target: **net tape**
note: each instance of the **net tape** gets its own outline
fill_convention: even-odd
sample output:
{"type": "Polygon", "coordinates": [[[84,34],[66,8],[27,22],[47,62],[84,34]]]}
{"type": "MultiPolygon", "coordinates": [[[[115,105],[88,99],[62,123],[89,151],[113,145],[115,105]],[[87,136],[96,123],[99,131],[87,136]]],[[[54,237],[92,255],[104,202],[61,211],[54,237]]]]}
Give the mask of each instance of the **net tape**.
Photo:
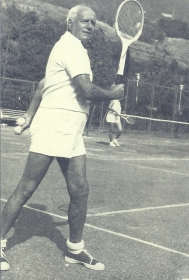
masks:
{"type": "Polygon", "coordinates": [[[129,117],[135,119],[135,118],[138,119],[153,121],[162,122],[171,123],[178,124],[189,125],[189,122],[183,122],[174,120],[170,120],[160,119],[147,117],[132,115],[125,114],[121,114],[121,116],[125,117],[129,117]]]}

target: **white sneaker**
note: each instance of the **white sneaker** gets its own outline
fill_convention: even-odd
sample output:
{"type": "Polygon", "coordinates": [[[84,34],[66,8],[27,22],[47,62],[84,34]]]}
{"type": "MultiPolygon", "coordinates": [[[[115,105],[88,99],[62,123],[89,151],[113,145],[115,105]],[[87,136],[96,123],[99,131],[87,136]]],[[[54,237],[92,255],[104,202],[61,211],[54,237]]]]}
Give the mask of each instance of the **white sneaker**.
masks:
{"type": "Polygon", "coordinates": [[[1,240],[1,258],[0,271],[4,271],[9,270],[10,267],[5,254],[4,252],[6,245],[6,241],[8,240],[4,239],[6,240],[1,240]]]}
{"type": "Polygon", "coordinates": [[[114,142],[110,142],[109,145],[111,147],[116,147],[116,143],[115,145],[114,142]]]}
{"type": "Polygon", "coordinates": [[[91,256],[85,249],[84,251],[84,242],[82,239],[81,242],[75,243],[73,243],[68,240],[67,240],[66,244],[67,246],[67,250],[65,256],[65,261],[68,263],[85,265],[84,266],[87,268],[95,270],[103,270],[105,269],[105,265],[91,256]]]}
{"type": "Polygon", "coordinates": [[[67,250],[66,254],[65,255],[65,261],[68,263],[76,264],[80,264],[86,267],[87,268],[94,270],[103,270],[105,269],[105,265],[91,256],[87,251],[83,249],[79,254],[76,254],[71,252],[67,250]]]}
{"type": "Polygon", "coordinates": [[[118,148],[120,145],[117,140],[118,139],[114,139],[113,142],[118,148]]]}

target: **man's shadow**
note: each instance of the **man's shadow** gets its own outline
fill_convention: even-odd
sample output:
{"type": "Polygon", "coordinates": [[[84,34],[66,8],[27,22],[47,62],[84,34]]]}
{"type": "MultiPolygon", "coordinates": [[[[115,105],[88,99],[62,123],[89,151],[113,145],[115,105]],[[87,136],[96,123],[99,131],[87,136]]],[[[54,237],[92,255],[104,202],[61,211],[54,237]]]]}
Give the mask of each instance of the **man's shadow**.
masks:
{"type": "MultiPolygon", "coordinates": [[[[34,236],[37,236],[46,237],[56,244],[56,245],[61,251],[65,252],[66,248],[66,240],[59,229],[55,228],[58,226],[64,226],[68,225],[68,221],[59,222],[55,222],[53,221],[53,217],[48,214],[47,214],[30,209],[23,207],[22,211],[17,221],[16,222],[13,227],[14,228],[14,232],[12,236],[8,239],[7,246],[7,250],[8,250],[16,245],[21,244],[27,240],[34,236]]],[[[39,204],[30,204],[29,206],[33,208],[39,210],[44,211],[46,210],[46,206],[39,204]]]]}
{"type": "Polygon", "coordinates": [[[108,146],[109,144],[109,142],[101,141],[97,141],[97,144],[105,145],[108,146]]]}

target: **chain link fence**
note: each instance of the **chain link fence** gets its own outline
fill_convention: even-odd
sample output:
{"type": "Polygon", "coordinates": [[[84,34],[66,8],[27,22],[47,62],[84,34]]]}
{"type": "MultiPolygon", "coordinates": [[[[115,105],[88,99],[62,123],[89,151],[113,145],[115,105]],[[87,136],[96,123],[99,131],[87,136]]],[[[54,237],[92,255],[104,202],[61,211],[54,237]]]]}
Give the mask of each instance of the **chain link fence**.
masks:
{"type": "MultiPolygon", "coordinates": [[[[168,87],[157,85],[154,83],[145,83],[136,79],[134,80],[128,80],[126,85],[125,96],[121,102],[122,108],[122,112],[131,115],[150,118],[150,120],[140,119],[136,119],[135,124],[131,125],[122,120],[123,132],[128,133],[146,133],[152,135],[172,136],[179,133],[184,134],[189,133],[189,125],[177,123],[178,122],[189,122],[189,91],[182,85],[175,87],[168,87]],[[157,122],[152,119],[154,119],[165,120],[157,122]],[[176,122],[167,122],[167,120],[176,122]]],[[[1,78],[1,108],[4,108],[16,110],[27,110],[31,101],[33,95],[38,84],[36,81],[31,81],[7,78],[1,78]]],[[[108,102],[104,102],[100,103],[91,103],[89,116],[86,127],[86,135],[91,131],[108,131],[108,125],[105,120],[108,106],[108,102]]]]}
{"type": "MultiPolygon", "coordinates": [[[[179,133],[189,133],[189,111],[189,91],[187,90],[181,85],[177,87],[167,87],[150,83],[139,82],[135,80],[128,80],[126,87],[126,97],[121,101],[122,107],[122,112],[130,115],[150,118],[150,120],[142,119],[135,119],[135,124],[131,125],[122,120],[123,132],[128,133],[145,133],[150,135],[171,136],[175,136],[179,133]],[[187,124],[181,124],[176,122],[182,122],[187,124]],[[156,118],[160,121],[155,121],[156,118]]],[[[106,122],[106,118],[108,103],[104,103],[98,104],[91,104],[91,108],[87,126],[87,135],[90,130],[108,131],[108,125],[106,122]]]]}
{"type": "Polygon", "coordinates": [[[38,84],[38,82],[23,80],[7,78],[2,78],[1,76],[1,108],[11,109],[16,110],[21,110],[26,111],[29,106],[30,103],[33,95],[38,84]]]}

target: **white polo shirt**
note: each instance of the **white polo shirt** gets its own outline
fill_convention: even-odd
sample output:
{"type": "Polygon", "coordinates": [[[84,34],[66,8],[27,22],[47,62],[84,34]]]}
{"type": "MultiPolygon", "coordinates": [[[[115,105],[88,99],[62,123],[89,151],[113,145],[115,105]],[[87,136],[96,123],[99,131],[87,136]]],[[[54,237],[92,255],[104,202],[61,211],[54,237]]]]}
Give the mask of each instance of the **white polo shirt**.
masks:
{"type": "Polygon", "coordinates": [[[78,75],[83,74],[88,74],[92,82],[92,73],[90,65],[90,62],[87,51],[83,46],[80,40],[73,36],[70,32],[66,31],[64,35],[60,39],[54,46],[51,52],[48,60],[46,69],[45,80],[42,99],[40,107],[51,108],[60,108],[79,112],[83,112],[88,114],[89,110],[89,103],[86,99],[81,96],[73,82],[73,78],[78,75]]]}

